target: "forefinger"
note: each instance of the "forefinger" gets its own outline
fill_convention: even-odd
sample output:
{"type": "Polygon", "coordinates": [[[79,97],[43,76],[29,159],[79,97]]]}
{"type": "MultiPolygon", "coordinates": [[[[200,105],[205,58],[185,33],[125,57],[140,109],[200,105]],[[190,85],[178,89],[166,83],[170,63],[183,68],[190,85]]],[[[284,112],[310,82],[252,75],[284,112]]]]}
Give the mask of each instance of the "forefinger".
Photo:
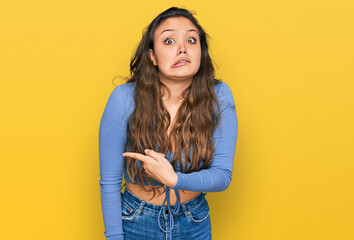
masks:
{"type": "Polygon", "coordinates": [[[139,153],[131,152],[126,152],[122,154],[125,157],[133,158],[137,160],[141,161],[145,163],[151,161],[151,157],[149,157],[145,155],[139,153]]]}

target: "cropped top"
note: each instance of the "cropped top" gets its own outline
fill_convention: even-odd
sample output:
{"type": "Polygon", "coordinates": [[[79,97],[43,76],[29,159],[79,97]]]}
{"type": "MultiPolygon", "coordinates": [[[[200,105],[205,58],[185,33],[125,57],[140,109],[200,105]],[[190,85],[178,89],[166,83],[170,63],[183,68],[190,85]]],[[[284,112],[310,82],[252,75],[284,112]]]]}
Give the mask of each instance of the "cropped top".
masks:
{"type": "MultiPolygon", "coordinates": [[[[128,120],[135,107],[134,98],[135,82],[130,82],[115,87],[109,97],[102,115],[99,128],[99,138],[100,186],[102,211],[105,228],[104,234],[107,240],[124,240],[124,235],[122,224],[121,193],[123,174],[126,182],[132,182],[127,173],[127,169],[124,169],[124,157],[122,156],[127,139],[127,126],[128,120]]],[[[225,82],[219,82],[214,84],[214,89],[220,105],[220,112],[217,111],[219,116],[221,115],[222,119],[214,132],[213,137],[215,144],[214,156],[209,168],[189,173],[182,173],[179,164],[175,169],[178,179],[176,185],[170,189],[176,190],[177,200],[176,206],[179,202],[179,197],[177,189],[199,192],[217,192],[224,191],[229,185],[231,181],[238,129],[238,122],[232,92],[225,82]]],[[[167,187],[165,200],[162,206],[167,202],[169,207],[169,192],[170,188],[167,187]]],[[[173,154],[167,151],[166,159],[171,161],[173,154]]],[[[162,185],[155,180],[154,185],[162,185]]],[[[139,168],[140,161],[136,161],[139,168]]]]}

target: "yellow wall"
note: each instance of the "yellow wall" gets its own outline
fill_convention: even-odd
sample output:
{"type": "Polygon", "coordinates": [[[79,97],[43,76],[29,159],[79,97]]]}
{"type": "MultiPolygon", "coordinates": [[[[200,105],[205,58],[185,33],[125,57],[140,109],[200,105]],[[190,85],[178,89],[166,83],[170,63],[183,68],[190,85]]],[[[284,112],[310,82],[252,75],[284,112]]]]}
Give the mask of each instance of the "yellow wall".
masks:
{"type": "MultiPolygon", "coordinates": [[[[195,10],[199,21],[212,38],[210,44],[212,57],[216,65],[216,75],[230,85],[234,94],[239,122],[239,131],[232,184],[226,192],[207,194],[211,209],[212,231],[215,240],[245,240],[354,239],[354,173],[354,82],[353,61],[354,51],[354,4],[350,0],[324,1],[283,1],[277,0],[259,1],[195,1],[173,1],[177,6],[195,10]]],[[[104,229],[101,208],[99,184],[98,132],[100,118],[109,95],[113,88],[112,78],[117,75],[127,75],[130,57],[140,38],[144,27],[159,13],[171,6],[172,1],[68,1],[21,1],[2,2],[0,9],[0,97],[1,121],[0,180],[1,186],[0,239],[104,240],[104,229]]]]}

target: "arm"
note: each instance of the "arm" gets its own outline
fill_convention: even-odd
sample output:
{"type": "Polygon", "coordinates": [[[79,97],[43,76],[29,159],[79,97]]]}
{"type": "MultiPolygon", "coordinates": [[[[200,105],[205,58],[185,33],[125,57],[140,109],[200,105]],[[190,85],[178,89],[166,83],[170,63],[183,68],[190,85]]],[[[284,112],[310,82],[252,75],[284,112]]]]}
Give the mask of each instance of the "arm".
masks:
{"type": "Polygon", "coordinates": [[[214,139],[216,144],[214,157],[209,168],[198,171],[199,172],[185,173],[177,172],[178,179],[176,185],[171,189],[179,189],[202,192],[215,192],[224,191],[229,185],[231,181],[236,144],[238,129],[238,123],[235,106],[231,90],[225,83],[220,83],[225,86],[220,86],[218,97],[220,104],[222,120],[221,134],[220,131],[220,124],[214,133],[214,139]]]}
{"type": "Polygon", "coordinates": [[[126,140],[126,126],[125,115],[127,111],[124,107],[123,100],[124,98],[121,86],[117,86],[112,92],[107,103],[101,119],[99,131],[99,148],[100,170],[100,179],[101,200],[102,210],[105,228],[105,235],[107,240],[124,240],[124,235],[122,226],[121,199],[121,187],[124,164],[124,159],[122,156],[126,140]]]}

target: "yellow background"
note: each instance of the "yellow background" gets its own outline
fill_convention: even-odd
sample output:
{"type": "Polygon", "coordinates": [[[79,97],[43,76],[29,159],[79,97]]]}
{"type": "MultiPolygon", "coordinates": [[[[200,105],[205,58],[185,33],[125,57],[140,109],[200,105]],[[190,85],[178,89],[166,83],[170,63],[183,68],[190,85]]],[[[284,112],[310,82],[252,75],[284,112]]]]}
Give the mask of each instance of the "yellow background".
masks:
{"type": "Polygon", "coordinates": [[[227,83],[233,91],[239,122],[239,131],[232,183],[225,192],[206,194],[211,208],[212,232],[215,240],[245,240],[354,239],[354,126],[354,56],[354,5],[351,0],[323,1],[252,0],[248,1],[126,1],[53,1],[3,1],[0,8],[0,110],[1,157],[0,178],[1,188],[0,239],[73,240],[104,240],[104,228],[101,210],[99,182],[98,131],[100,118],[109,95],[113,89],[112,78],[117,75],[128,75],[129,60],[141,37],[142,31],[157,14],[172,6],[184,7],[197,12],[196,17],[211,37],[210,50],[216,69],[216,75],[227,83]]]}

